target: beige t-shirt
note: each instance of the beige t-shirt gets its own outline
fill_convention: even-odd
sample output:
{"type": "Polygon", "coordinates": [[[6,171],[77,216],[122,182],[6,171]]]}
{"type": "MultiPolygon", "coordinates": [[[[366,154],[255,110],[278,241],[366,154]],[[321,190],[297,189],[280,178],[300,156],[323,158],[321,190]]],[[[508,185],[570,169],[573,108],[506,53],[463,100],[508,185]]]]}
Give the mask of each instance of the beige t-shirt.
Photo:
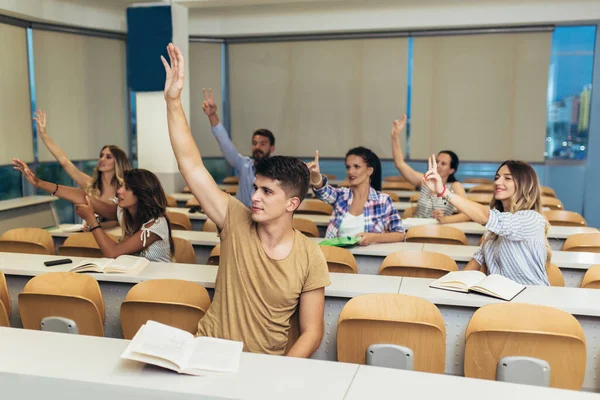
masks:
{"type": "Polygon", "coordinates": [[[301,293],[324,287],[330,285],[329,272],[325,258],[318,245],[296,230],[292,249],[288,257],[282,260],[274,260],[268,257],[262,247],[250,210],[235,198],[229,197],[224,226],[220,236],[221,240],[220,260],[213,301],[206,314],[199,322],[197,335],[215,337],[243,341],[245,351],[281,355],[285,351],[290,323],[290,319],[297,307],[301,293]]]}

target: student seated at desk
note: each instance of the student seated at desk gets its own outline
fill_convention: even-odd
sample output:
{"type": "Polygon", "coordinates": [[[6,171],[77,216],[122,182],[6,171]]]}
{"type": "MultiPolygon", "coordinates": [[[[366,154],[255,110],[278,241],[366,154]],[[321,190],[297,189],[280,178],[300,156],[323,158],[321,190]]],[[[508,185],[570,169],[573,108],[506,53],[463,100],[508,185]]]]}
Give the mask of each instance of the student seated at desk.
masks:
{"type": "Polygon", "coordinates": [[[404,229],[397,211],[388,195],[380,192],[381,188],[381,163],[376,154],[364,147],[358,147],[349,150],[346,156],[346,163],[347,177],[350,184],[349,188],[334,188],[327,183],[327,178],[320,174],[318,150],[314,160],[308,164],[311,174],[311,186],[316,197],[325,202],[333,205],[334,211],[326,232],[326,238],[342,237],[348,236],[361,238],[359,245],[367,245],[373,243],[399,242],[404,240],[404,229]]]}
{"type": "MultiPolygon", "coordinates": [[[[453,205],[444,202],[428,189],[426,185],[421,185],[423,174],[414,170],[405,160],[399,143],[400,135],[405,126],[407,118],[405,114],[402,119],[394,121],[391,133],[394,164],[401,174],[413,185],[417,187],[421,186],[415,217],[422,218],[435,218],[439,223],[443,224],[469,221],[468,217],[463,214],[457,214],[457,210],[453,205]]],[[[437,163],[438,173],[442,179],[442,183],[450,190],[462,197],[466,196],[465,191],[462,185],[455,177],[459,164],[459,158],[454,152],[447,150],[439,152],[437,156],[437,163]]]]}
{"type": "Polygon", "coordinates": [[[300,205],[308,190],[310,172],[306,165],[296,158],[280,156],[264,158],[257,163],[251,209],[236,199],[221,191],[204,165],[200,152],[192,135],[181,104],[181,94],[184,78],[184,59],[178,48],[169,43],[168,49],[170,65],[162,58],[166,72],[165,95],[170,140],[181,172],[187,184],[207,215],[219,227],[221,240],[221,253],[213,301],[204,317],[198,322],[198,335],[242,341],[246,351],[279,355],[285,354],[291,317],[299,306],[300,336],[288,352],[288,356],[309,357],[318,349],[323,336],[324,288],[330,284],[328,268],[323,254],[317,244],[293,228],[293,213],[300,205]]]}
{"type": "Polygon", "coordinates": [[[101,209],[95,209],[93,200],[80,189],[60,185],[40,180],[33,173],[23,161],[17,159],[13,159],[14,168],[21,171],[25,177],[33,186],[58,196],[75,204],[77,214],[85,221],[87,230],[91,231],[104,256],[110,258],[115,258],[121,255],[128,254],[146,258],[150,261],[157,262],[170,262],[174,253],[174,245],[171,235],[170,223],[166,214],[167,201],[166,196],[158,179],[152,172],[141,169],[131,169],[125,172],[123,185],[117,190],[116,204],[112,206],[104,206],[104,202],[99,203],[101,209]],[[96,212],[110,220],[119,220],[123,233],[121,243],[116,243],[104,232],[97,216],[96,212]]]}
{"type": "Polygon", "coordinates": [[[541,190],[537,176],[532,167],[524,162],[508,160],[503,163],[496,172],[494,186],[494,195],[490,206],[486,207],[462,197],[457,196],[445,186],[437,168],[435,156],[429,158],[429,169],[423,178],[423,184],[447,203],[454,206],[472,220],[486,226],[484,241],[470,262],[466,265],[465,270],[479,270],[484,263],[490,274],[498,274],[525,285],[549,285],[547,270],[551,257],[551,252],[547,237],[549,226],[542,213],[541,190]]]}
{"type": "MultiPolygon", "coordinates": [[[[66,154],[50,137],[47,133],[46,124],[46,113],[41,109],[36,112],[34,117],[39,135],[46,147],[73,181],[91,197],[96,207],[100,201],[109,206],[114,206],[112,199],[116,197],[116,192],[123,182],[123,173],[131,168],[126,153],[118,147],[113,145],[106,145],[101,149],[98,161],[92,177],[79,170],[69,159],[66,154]]],[[[100,218],[104,228],[116,226],[117,222],[113,221],[100,218]]]]}

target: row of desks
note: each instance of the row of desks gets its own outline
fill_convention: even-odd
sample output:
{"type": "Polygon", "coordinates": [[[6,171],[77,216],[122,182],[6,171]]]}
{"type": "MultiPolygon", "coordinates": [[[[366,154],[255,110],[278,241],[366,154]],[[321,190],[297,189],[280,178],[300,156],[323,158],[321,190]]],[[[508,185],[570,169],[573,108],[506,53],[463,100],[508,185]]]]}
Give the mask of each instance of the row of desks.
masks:
{"type": "Polygon", "coordinates": [[[199,399],[233,399],[290,400],[323,399],[330,400],[397,399],[401,395],[410,398],[443,398],[449,400],[478,400],[483,396],[491,400],[505,400],[509,398],[542,398],[548,400],[593,399],[596,394],[465,378],[454,376],[414,372],[352,364],[243,353],[241,357],[239,371],[234,374],[200,377],[179,375],[174,372],[119,358],[130,341],[114,339],[0,328],[0,386],[6,398],[43,398],[80,399],[83,392],[88,400],[143,398],[147,400],[166,399],[176,400],[199,399]],[[61,367],[57,369],[57,359],[61,367]]]}
{"type": "MultiPolygon", "coordinates": [[[[446,374],[463,375],[465,330],[473,313],[484,305],[503,302],[497,299],[472,293],[466,294],[429,288],[430,279],[330,273],[332,284],[325,290],[326,300],[324,317],[326,330],[324,338],[313,358],[325,360],[337,360],[336,338],[338,318],[343,307],[350,298],[367,293],[398,293],[425,298],[438,306],[446,322],[447,331],[446,374]]],[[[586,337],[588,353],[584,387],[593,390],[600,390],[600,372],[597,357],[600,344],[600,290],[550,287],[528,287],[511,302],[536,304],[551,306],[573,314],[583,327],[586,337]]],[[[114,274],[89,274],[99,281],[106,306],[107,314],[105,328],[107,337],[121,337],[119,310],[127,292],[135,283],[150,279],[182,279],[196,282],[210,289],[214,288],[217,270],[216,266],[152,263],[138,275],[114,274]]],[[[17,297],[30,277],[50,271],[68,271],[72,266],[64,265],[47,268],[42,263],[59,256],[49,256],[0,253],[0,268],[6,275],[13,306],[12,326],[20,326],[17,297]]],[[[79,258],[72,257],[74,263],[80,262],[79,258]]]]}
{"type": "MultiPolygon", "coordinates": [[[[591,227],[573,227],[551,226],[549,230],[548,236],[551,247],[555,250],[560,250],[564,242],[570,235],[582,233],[599,233],[598,229],[591,227]]],[[[481,238],[485,231],[485,227],[480,224],[472,222],[464,222],[447,224],[443,225],[456,228],[464,232],[468,239],[469,245],[478,245],[481,238]]],[[[206,214],[199,212],[190,212],[189,208],[182,207],[174,208],[169,206],[168,211],[181,213],[187,215],[192,223],[192,229],[197,231],[201,230],[203,225],[207,218],[206,214]]],[[[296,214],[296,218],[301,218],[309,220],[315,223],[319,229],[321,236],[324,236],[327,227],[331,219],[330,215],[300,214],[296,214]]],[[[419,218],[407,218],[402,220],[403,227],[407,230],[415,226],[433,224],[439,224],[435,219],[419,218]]]]}
{"type": "MultiPolygon", "coordinates": [[[[402,251],[429,251],[444,254],[455,260],[460,268],[470,261],[478,247],[474,246],[461,246],[405,242],[398,243],[372,244],[368,246],[355,246],[349,249],[353,254],[357,262],[359,274],[378,275],[379,268],[384,258],[393,252],[402,251]]],[[[560,268],[565,279],[565,285],[569,287],[579,287],[584,276],[590,266],[600,264],[600,254],[583,252],[566,252],[554,250],[552,254],[552,262],[560,268]]],[[[196,255],[196,263],[205,264],[213,247],[221,242],[215,232],[189,231],[177,231],[173,231],[173,236],[186,239],[193,245],[196,255]]],[[[57,249],[72,232],[55,229],[50,232],[54,238],[57,249]]],[[[316,243],[320,242],[323,238],[312,238],[316,243]]],[[[67,230],[71,225],[60,225],[67,230]]]]}

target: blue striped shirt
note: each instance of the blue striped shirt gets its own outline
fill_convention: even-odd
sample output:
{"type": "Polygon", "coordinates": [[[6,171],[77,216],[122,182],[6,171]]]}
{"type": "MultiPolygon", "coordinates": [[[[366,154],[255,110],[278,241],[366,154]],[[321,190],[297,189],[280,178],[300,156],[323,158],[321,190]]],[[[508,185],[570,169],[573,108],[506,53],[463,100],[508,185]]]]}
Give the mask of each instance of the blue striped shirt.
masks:
{"type": "Polygon", "coordinates": [[[545,230],[547,222],[541,214],[532,210],[519,211],[515,213],[503,212],[493,209],[490,213],[489,220],[485,226],[486,230],[485,236],[494,233],[498,236],[494,239],[486,241],[474,254],[474,259],[481,265],[486,264],[489,274],[498,274],[524,285],[537,285],[550,286],[546,270],[547,251],[545,230]]]}
{"type": "Polygon", "coordinates": [[[239,181],[236,198],[245,205],[249,207],[252,203],[251,197],[254,191],[255,172],[254,159],[241,155],[231,140],[224,126],[219,122],[217,125],[212,127],[212,132],[218,143],[223,154],[229,165],[235,168],[239,177],[239,181]]]}

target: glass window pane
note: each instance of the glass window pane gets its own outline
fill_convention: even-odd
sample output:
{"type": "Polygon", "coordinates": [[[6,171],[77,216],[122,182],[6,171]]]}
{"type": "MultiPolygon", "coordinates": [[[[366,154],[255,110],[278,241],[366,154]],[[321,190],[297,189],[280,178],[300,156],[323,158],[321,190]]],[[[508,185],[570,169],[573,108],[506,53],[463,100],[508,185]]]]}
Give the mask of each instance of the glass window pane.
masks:
{"type": "Polygon", "coordinates": [[[22,195],[21,177],[21,173],[13,169],[12,164],[7,166],[1,166],[0,169],[0,200],[4,200],[21,197],[22,195]]]}
{"type": "MultiPolygon", "coordinates": [[[[61,166],[57,163],[43,163],[38,165],[35,172],[38,178],[43,180],[61,185],[70,186],[74,186],[74,183],[61,166]]],[[[74,208],[72,203],[68,201],[60,199],[55,203],[58,214],[61,223],[74,223],[74,208]]],[[[35,194],[44,195],[49,195],[45,192],[38,189],[35,194]]]]}
{"type": "Polygon", "coordinates": [[[596,26],[569,26],[567,27],[556,27],[553,34],[549,76],[548,97],[548,117],[546,147],[546,159],[585,159],[587,155],[589,128],[591,89],[596,31],[596,26]]]}

